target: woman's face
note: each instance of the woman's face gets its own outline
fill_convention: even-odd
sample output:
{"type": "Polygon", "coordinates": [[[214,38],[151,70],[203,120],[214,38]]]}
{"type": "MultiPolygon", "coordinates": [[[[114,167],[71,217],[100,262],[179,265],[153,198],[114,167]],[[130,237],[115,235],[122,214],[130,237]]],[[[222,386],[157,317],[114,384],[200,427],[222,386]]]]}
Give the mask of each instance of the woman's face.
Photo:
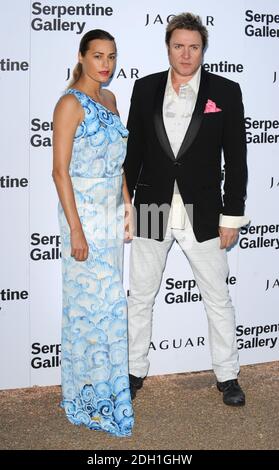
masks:
{"type": "Polygon", "coordinates": [[[97,39],[90,41],[89,48],[86,52],[84,57],[79,53],[79,61],[82,65],[83,70],[83,74],[90,79],[99,83],[103,83],[107,82],[113,73],[115,68],[116,60],[116,49],[115,42],[110,40],[97,39]]]}

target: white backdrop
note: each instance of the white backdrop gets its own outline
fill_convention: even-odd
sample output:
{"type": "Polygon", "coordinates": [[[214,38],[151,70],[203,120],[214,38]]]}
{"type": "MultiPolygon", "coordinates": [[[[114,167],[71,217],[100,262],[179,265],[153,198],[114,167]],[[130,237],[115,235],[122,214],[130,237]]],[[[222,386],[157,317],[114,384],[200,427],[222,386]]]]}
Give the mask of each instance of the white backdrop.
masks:
{"type": "MultiPolygon", "coordinates": [[[[118,64],[110,89],[116,94],[122,121],[126,122],[134,79],[168,68],[168,64],[164,41],[165,28],[170,15],[187,10],[200,15],[209,29],[209,47],[204,59],[207,69],[236,81],[241,85],[245,107],[248,148],[249,181],[246,213],[251,217],[251,226],[241,232],[238,245],[229,253],[231,294],[236,307],[238,344],[242,364],[279,360],[278,271],[279,227],[278,210],[279,165],[278,160],[279,125],[278,105],[279,91],[279,0],[235,0],[231,2],[216,0],[196,0],[164,2],[160,0],[133,2],[129,0],[105,0],[95,3],[79,0],[64,1],[54,0],[43,1],[16,0],[2,4],[0,22],[1,161],[0,172],[1,233],[0,256],[0,389],[60,383],[60,348],[61,292],[59,234],[57,219],[57,198],[51,175],[52,163],[51,124],[54,105],[67,85],[68,68],[75,66],[79,42],[84,32],[96,28],[105,29],[115,36],[118,48],[118,64]]],[[[174,246],[170,254],[154,313],[154,329],[150,351],[151,365],[150,374],[159,374],[210,369],[211,363],[208,346],[206,317],[189,267],[178,247],[174,246]]],[[[129,247],[126,247],[124,283],[127,290],[129,247]]]]}

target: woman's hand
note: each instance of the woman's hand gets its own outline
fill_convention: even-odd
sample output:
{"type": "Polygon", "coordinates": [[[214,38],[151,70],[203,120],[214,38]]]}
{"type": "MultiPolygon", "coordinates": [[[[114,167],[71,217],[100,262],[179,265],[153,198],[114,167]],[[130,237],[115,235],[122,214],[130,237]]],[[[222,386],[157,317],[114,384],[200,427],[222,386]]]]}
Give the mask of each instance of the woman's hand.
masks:
{"type": "Polygon", "coordinates": [[[131,241],[133,238],[134,229],[133,216],[133,207],[131,203],[125,203],[125,207],[124,226],[124,230],[125,228],[124,235],[124,241],[131,241]]]}
{"type": "Polygon", "coordinates": [[[71,242],[71,256],[75,258],[76,261],[84,261],[88,258],[89,248],[83,231],[82,228],[77,228],[79,229],[75,229],[71,230],[71,236],[70,234],[71,242]]]}

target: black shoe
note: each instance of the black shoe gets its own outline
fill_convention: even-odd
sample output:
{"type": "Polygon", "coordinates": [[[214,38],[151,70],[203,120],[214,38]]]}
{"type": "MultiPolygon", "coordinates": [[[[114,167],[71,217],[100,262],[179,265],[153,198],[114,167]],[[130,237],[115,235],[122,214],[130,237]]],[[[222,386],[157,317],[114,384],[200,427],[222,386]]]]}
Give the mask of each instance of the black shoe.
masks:
{"type": "Polygon", "coordinates": [[[237,379],[232,379],[234,380],[230,380],[223,382],[217,382],[217,387],[220,392],[223,392],[223,401],[226,405],[233,406],[244,406],[245,404],[245,395],[243,391],[238,383],[237,379]]]}
{"type": "Polygon", "coordinates": [[[136,396],[136,394],[138,390],[142,388],[144,378],[140,377],[137,377],[131,374],[129,374],[130,390],[132,401],[136,396]]]}

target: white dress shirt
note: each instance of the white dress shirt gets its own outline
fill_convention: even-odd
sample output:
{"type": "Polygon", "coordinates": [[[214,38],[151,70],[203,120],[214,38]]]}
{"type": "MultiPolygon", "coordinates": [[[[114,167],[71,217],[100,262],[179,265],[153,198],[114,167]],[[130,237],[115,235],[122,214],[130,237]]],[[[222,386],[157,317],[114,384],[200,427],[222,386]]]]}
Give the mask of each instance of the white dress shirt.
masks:
{"type": "MultiPolygon", "coordinates": [[[[169,141],[175,157],[177,156],[179,150],[190,123],[195,106],[199,89],[201,73],[201,66],[186,84],[180,85],[178,95],[173,87],[171,77],[171,67],[169,70],[163,104],[163,118],[164,124],[169,141]]],[[[171,207],[170,216],[170,227],[176,229],[184,229],[187,217],[185,207],[178,188],[177,182],[175,180],[174,190],[171,207]]],[[[223,227],[232,228],[238,228],[249,223],[249,218],[245,216],[229,216],[220,214],[219,225],[223,227]]]]}

